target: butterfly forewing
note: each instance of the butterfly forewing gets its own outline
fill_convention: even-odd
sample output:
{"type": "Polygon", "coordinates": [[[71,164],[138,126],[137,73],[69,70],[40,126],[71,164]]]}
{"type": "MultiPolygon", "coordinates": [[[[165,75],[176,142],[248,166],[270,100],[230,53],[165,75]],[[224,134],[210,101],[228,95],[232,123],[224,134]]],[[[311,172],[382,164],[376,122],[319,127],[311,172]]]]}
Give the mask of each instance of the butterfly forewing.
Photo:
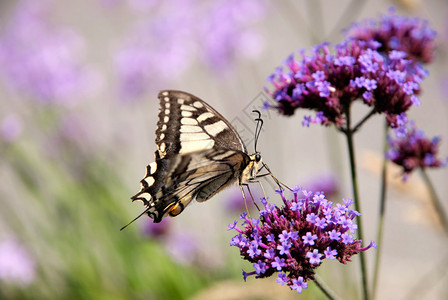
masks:
{"type": "Polygon", "coordinates": [[[247,151],[244,144],[236,131],[226,119],[209,105],[194,95],[179,91],[163,91],[159,93],[160,108],[156,134],[156,141],[161,157],[169,153],[180,154],[215,148],[221,148],[241,151],[247,153],[247,151]]]}
{"type": "Polygon", "coordinates": [[[193,200],[204,201],[209,199],[222,189],[232,183],[237,182],[241,185],[242,174],[247,167],[252,168],[254,164],[247,152],[244,144],[236,131],[226,119],[205,102],[190,94],[184,92],[171,90],[159,92],[160,108],[156,134],[156,144],[158,149],[155,153],[155,161],[149,165],[145,176],[141,181],[142,189],[131,199],[142,201],[147,208],[146,213],[156,222],[160,222],[162,218],[168,214],[173,216],[178,214],[193,200]]]}

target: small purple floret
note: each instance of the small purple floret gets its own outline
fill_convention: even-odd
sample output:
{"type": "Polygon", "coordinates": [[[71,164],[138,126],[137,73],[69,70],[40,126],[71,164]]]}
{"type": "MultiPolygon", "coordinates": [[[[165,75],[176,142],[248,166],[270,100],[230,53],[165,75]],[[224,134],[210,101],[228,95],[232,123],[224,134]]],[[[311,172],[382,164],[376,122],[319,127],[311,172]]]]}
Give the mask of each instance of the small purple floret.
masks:
{"type": "Polygon", "coordinates": [[[437,168],[446,166],[448,158],[439,158],[438,154],[440,138],[436,137],[431,139],[426,137],[424,132],[416,127],[414,123],[410,122],[407,126],[402,124],[395,132],[396,138],[389,137],[389,146],[390,148],[387,153],[387,158],[403,168],[403,175],[409,175],[415,168],[437,168]]]}
{"type": "Polygon", "coordinates": [[[416,19],[398,16],[392,12],[377,22],[370,20],[360,24],[356,24],[347,31],[347,40],[332,47],[327,42],[312,47],[310,56],[301,51],[299,60],[290,54],[284,66],[279,68],[268,78],[273,89],[267,89],[268,94],[277,102],[269,107],[285,115],[293,115],[297,109],[313,110],[320,115],[313,120],[311,116],[304,117],[302,125],[308,127],[314,122],[325,126],[334,125],[338,128],[344,128],[346,124],[346,113],[353,102],[358,101],[372,108],[375,113],[384,114],[390,127],[395,128],[399,126],[398,117],[406,112],[414,105],[420,105],[418,97],[421,82],[428,76],[428,72],[423,68],[420,62],[431,62],[435,47],[435,32],[430,29],[427,23],[416,19]]]}
{"type": "Polygon", "coordinates": [[[238,233],[232,240],[231,245],[238,247],[242,258],[252,263],[254,269],[251,273],[243,272],[244,279],[253,275],[257,278],[266,278],[278,272],[277,282],[283,285],[285,284],[299,293],[307,287],[307,281],[314,279],[315,269],[326,259],[339,261],[344,264],[350,261],[352,256],[373,247],[373,243],[364,248],[361,247],[361,241],[354,238],[353,234],[357,227],[353,219],[360,214],[348,207],[353,203],[350,199],[344,199],[344,204],[338,204],[334,207],[332,202],[328,201],[323,193],[314,193],[297,187],[293,190],[291,201],[282,190],[277,191],[284,205],[280,208],[263,201],[264,209],[260,213],[260,218],[250,220],[243,214],[243,224],[239,232],[235,226],[238,233]]]}

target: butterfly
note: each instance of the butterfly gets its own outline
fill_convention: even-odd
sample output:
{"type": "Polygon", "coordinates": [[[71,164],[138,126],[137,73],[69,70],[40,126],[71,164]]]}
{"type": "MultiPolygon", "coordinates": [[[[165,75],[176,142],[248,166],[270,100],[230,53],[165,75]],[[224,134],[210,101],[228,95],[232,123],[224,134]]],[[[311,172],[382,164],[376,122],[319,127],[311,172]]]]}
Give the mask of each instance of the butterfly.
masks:
{"type": "Polygon", "coordinates": [[[134,201],[139,201],[143,203],[146,209],[140,216],[146,214],[156,223],[160,222],[165,216],[177,216],[194,200],[201,202],[208,200],[225,188],[235,183],[239,185],[244,196],[242,186],[256,179],[262,159],[260,153],[248,154],[245,144],[233,126],[219,113],[208,104],[194,95],[182,91],[170,90],[160,91],[158,98],[160,103],[155,142],[157,147],[155,154],[155,161],[148,165],[146,169],[146,174],[141,181],[141,190],[130,199],[134,201]]]}

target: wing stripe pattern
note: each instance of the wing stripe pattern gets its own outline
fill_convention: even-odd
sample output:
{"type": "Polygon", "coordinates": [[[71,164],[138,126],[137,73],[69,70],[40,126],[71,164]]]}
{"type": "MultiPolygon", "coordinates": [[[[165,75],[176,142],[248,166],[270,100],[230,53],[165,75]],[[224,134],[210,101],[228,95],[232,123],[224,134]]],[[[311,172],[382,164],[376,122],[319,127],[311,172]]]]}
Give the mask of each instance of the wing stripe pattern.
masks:
{"type": "Polygon", "coordinates": [[[155,161],[147,166],[146,175],[141,181],[141,190],[130,199],[134,201],[140,201],[147,207],[146,214],[159,223],[165,215],[178,215],[193,199],[201,202],[209,199],[222,189],[232,183],[240,183],[242,174],[246,167],[251,164],[251,160],[241,139],[229,122],[205,102],[190,94],[178,91],[162,91],[159,95],[160,107],[155,140],[157,147],[155,154],[155,161]]]}

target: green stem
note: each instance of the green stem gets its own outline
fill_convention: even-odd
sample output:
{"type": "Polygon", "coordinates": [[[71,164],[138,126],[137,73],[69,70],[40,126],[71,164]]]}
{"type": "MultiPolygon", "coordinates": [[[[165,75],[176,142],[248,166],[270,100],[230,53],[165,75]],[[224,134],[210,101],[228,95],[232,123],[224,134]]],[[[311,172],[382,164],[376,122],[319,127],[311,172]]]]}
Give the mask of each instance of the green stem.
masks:
{"type": "Polygon", "coordinates": [[[334,291],[316,274],[315,273],[314,280],[315,284],[319,287],[320,290],[326,295],[328,299],[334,300],[338,300],[342,298],[338,297],[334,291]]]}
{"type": "MultiPolygon", "coordinates": [[[[350,164],[352,184],[354,203],[356,211],[361,212],[361,207],[358,189],[358,185],[356,168],[355,157],[355,153],[353,141],[353,132],[351,128],[351,123],[350,108],[348,108],[346,113],[347,123],[347,129],[345,132],[348,147],[350,164]]],[[[363,300],[369,300],[368,285],[367,274],[365,258],[364,254],[361,250],[360,255],[360,260],[361,274],[363,293],[363,300]]],[[[358,239],[361,240],[363,239],[363,228],[362,223],[360,219],[358,219],[358,239]]]]}
{"type": "Polygon", "coordinates": [[[426,169],[420,168],[420,171],[430,193],[430,198],[438,216],[442,226],[446,234],[448,235],[448,218],[444,211],[444,208],[437,195],[434,187],[430,179],[425,170],[426,169]]]}
{"type": "Polygon", "coordinates": [[[355,133],[368,119],[376,113],[376,111],[377,110],[373,109],[360,121],[359,122],[356,126],[353,127],[352,132],[355,133]]]}
{"type": "Polygon", "coordinates": [[[387,164],[386,153],[388,149],[387,136],[388,130],[388,126],[385,122],[384,132],[383,153],[383,158],[381,178],[381,184],[380,205],[379,214],[378,229],[376,241],[377,246],[376,253],[376,257],[374,269],[374,274],[372,290],[372,299],[375,299],[379,273],[382,249],[382,245],[383,231],[385,215],[386,194],[387,188],[387,177],[386,179],[387,171],[387,164]]]}

